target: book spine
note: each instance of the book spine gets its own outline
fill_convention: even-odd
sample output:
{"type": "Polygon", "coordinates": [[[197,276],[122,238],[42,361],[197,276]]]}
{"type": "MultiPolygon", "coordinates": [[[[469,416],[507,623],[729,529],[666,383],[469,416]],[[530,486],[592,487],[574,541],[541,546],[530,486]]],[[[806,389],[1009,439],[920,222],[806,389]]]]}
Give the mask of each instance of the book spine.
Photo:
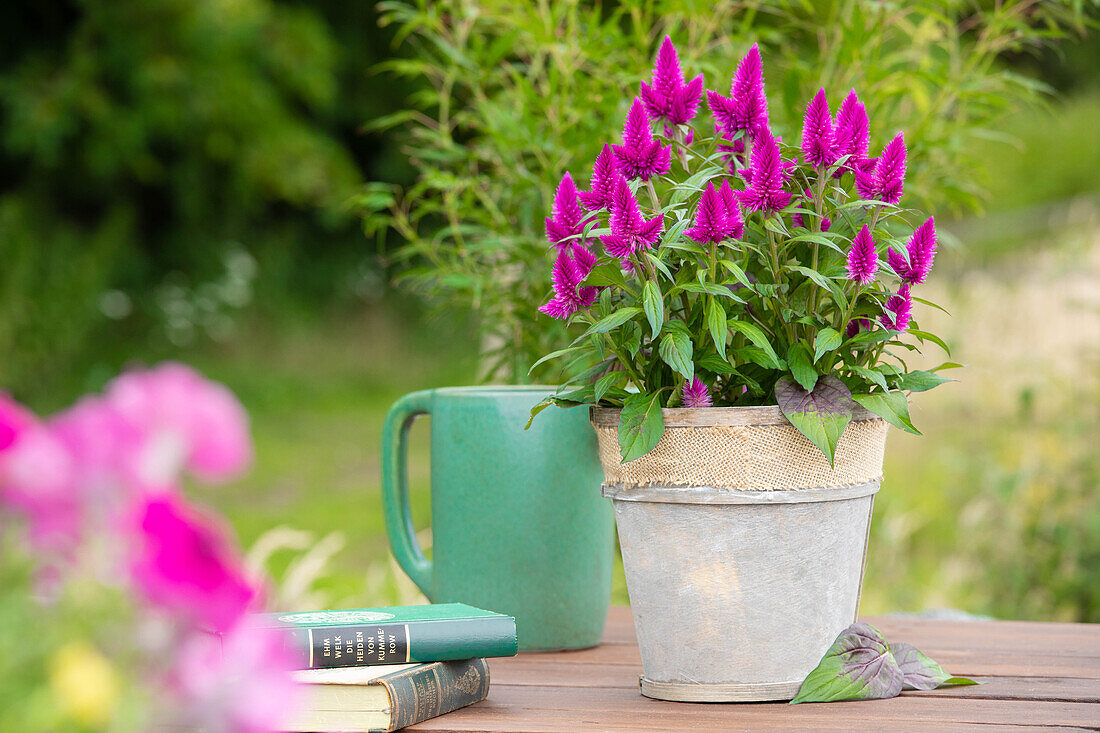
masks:
{"type": "Polygon", "coordinates": [[[487,698],[489,686],[489,669],[485,659],[471,659],[460,661],[440,662],[403,671],[377,679],[372,683],[386,686],[390,699],[390,725],[387,731],[393,731],[448,713],[487,698]]]}
{"type": "Polygon", "coordinates": [[[515,622],[509,617],[500,617],[365,625],[286,627],[288,635],[287,644],[296,656],[299,668],[306,669],[444,661],[480,657],[512,656],[518,652],[515,622]]]}

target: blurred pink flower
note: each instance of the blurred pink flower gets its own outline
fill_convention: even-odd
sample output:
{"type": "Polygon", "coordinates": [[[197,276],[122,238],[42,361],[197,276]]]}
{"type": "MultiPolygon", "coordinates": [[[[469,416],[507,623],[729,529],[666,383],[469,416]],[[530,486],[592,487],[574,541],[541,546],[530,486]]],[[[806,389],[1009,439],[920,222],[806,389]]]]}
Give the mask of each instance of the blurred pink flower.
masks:
{"type": "Polygon", "coordinates": [[[198,632],[191,634],[181,646],[170,680],[183,709],[183,723],[187,729],[200,729],[209,733],[267,733],[282,729],[300,701],[302,692],[289,673],[295,666],[281,635],[275,630],[243,624],[228,633],[215,635],[198,632]]]}
{"type": "Polygon", "coordinates": [[[251,461],[252,453],[247,413],[231,391],[223,385],[206,380],[199,372],[183,364],[167,362],[150,369],[139,369],[122,374],[108,385],[104,398],[115,412],[144,435],[137,459],[137,478],[144,486],[163,488],[174,484],[179,473],[186,468],[204,480],[214,482],[227,480],[245,469],[251,461]]]}
{"type": "Polygon", "coordinates": [[[29,523],[30,538],[39,550],[63,553],[71,549],[79,538],[80,529],[81,502],[77,491],[73,461],[65,447],[33,413],[4,394],[0,394],[0,500],[9,508],[23,515],[29,523]]]}
{"type": "Polygon", "coordinates": [[[228,630],[238,622],[257,594],[238,563],[237,556],[220,527],[185,504],[181,497],[167,493],[146,496],[138,508],[134,555],[131,570],[135,585],[150,602],[194,623],[218,631],[228,630]]]}

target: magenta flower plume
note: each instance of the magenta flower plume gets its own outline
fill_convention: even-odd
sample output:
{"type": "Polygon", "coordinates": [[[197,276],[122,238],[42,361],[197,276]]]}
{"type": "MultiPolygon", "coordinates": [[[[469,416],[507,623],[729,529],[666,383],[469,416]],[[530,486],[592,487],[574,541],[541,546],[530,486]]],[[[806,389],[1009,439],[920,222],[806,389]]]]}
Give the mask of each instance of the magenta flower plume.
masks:
{"type": "Polygon", "coordinates": [[[899,133],[884,149],[882,154],[874,161],[874,165],[864,164],[856,168],[856,187],[862,197],[868,199],[874,199],[887,203],[896,204],[901,200],[906,169],[906,149],[903,134],[899,133]]]}
{"type": "Polygon", "coordinates": [[[732,134],[739,130],[745,130],[755,139],[759,133],[767,129],[769,124],[766,98],[765,93],[762,61],[757,44],[753,44],[744,58],[740,61],[731,84],[730,97],[726,97],[715,91],[707,91],[708,104],[715,120],[727,134],[732,134]]]}
{"type": "Polygon", "coordinates": [[[858,334],[862,330],[870,330],[872,326],[870,319],[864,318],[857,318],[848,322],[845,330],[847,338],[851,338],[858,334]]]}
{"type": "Polygon", "coordinates": [[[937,244],[934,217],[931,217],[914,231],[907,245],[908,261],[909,268],[903,279],[907,282],[918,284],[923,284],[930,271],[935,257],[937,244]]]}
{"type": "Polygon", "coordinates": [[[695,117],[703,89],[703,75],[699,75],[685,84],[681,70],[677,53],[670,37],[666,36],[658,51],[652,76],[652,85],[642,82],[640,88],[640,97],[651,118],[664,121],[672,125],[686,124],[695,117]]]}
{"type": "Polygon", "coordinates": [[[735,192],[742,205],[753,211],[776,211],[786,206],[790,202],[791,194],[783,190],[785,171],[778,146],[770,131],[766,127],[757,136],[751,155],[751,165],[748,171],[748,185],[746,190],[735,192]]]}
{"type": "Polygon", "coordinates": [[[615,157],[610,145],[605,143],[594,164],[593,171],[590,181],[590,190],[579,192],[580,203],[589,211],[596,211],[611,207],[614,187],[618,172],[615,157]]]}
{"type": "Polygon", "coordinates": [[[887,260],[890,266],[901,280],[905,281],[911,278],[911,271],[910,264],[905,254],[897,251],[890,246],[887,251],[887,260]]]}
{"type": "Polygon", "coordinates": [[[729,185],[728,179],[724,179],[718,193],[724,206],[726,215],[726,235],[740,240],[744,234],[744,223],[739,204],[735,193],[729,185]]]}
{"type": "Polygon", "coordinates": [[[636,97],[628,113],[623,130],[623,144],[612,146],[619,168],[619,172],[629,180],[641,179],[647,181],[654,176],[666,173],[670,170],[671,156],[671,147],[663,145],[653,137],[648,115],[641,100],[636,97]]]}
{"type": "Polygon", "coordinates": [[[805,114],[802,135],[802,150],[808,163],[814,166],[823,168],[831,165],[837,160],[836,146],[834,136],[833,123],[825,91],[822,87],[815,95],[808,106],[805,114]]]}
{"type": "Polygon", "coordinates": [[[869,227],[865,224],[854,238],[847,259],[847,269],[849,279],[855,280],[865,285],[873,281],[878,269],[878,261],[876,248],[869,227]]]}
{"type": "Polygon", "coordinates": [[[845,169],[854,170],[857,163],[866,159],[869,147],[869,121],[865,106],[859,99],[853,88],[844,100],[837,114],[834,129],[834,136],[837,157],[850,156],[844,165],[845,169]]]}
{"type": "Polygon", "coordinates": [[[707,408],[712,406],[712,399],[707,386],[696,376],[691,383],[685,382],[682,388],[681,399],[682,406],[686,408],[707,408]]]}
{"type": "Polygon", "coordinates": [[[593,304],[599,291],[596,287],[579,287],[595,265],[596,259],[594,253],[579,245],[574,245],[570,251],[564,250],[559,253],[552,272],[552,280],[554,296],[538,310],[556,319],[567,319],[574,313],[593,304]]]}
{"type": "Polygon", "coordinates": [[[700,197],[693,226],[683,232],[693,240],[702,244],[715,244],[720,242],[728,235],[727,222],[728,215],[725,203],[711,181],[700,197]]]}
{"type": "Polygon", "coordinates": [[[572,236],[582,234],[586,225],[593,221],[595,217],[585,217],[578,203],[578,192],[571,176],[568,172],[563,176],[556,193],[553,206],[553,216],[545,219],[546,234],[549,241],[561,250],[568,248],[572,240],[567,239],[572,236]]]}
{"type": "Polygon", "coordinates": [[[656,244],[663,229],[663,214],[648,220],[644,219],[635,197],[624,178],[619,176],[616,183],[609,224],[612,234],[601,236],[601,240],[608,254],[621,260],[628,260],[632,254],[651,247],[656,244]]]}
{"type": "Polygon", "coordinates": [[[903,283],[899,289],[898,293],[890,296],[886,303],[884,312],[879,319],[883,326],[889,330],[904,331],[908,328],[911,319],[912,305],[909,283],[903,283]]]}

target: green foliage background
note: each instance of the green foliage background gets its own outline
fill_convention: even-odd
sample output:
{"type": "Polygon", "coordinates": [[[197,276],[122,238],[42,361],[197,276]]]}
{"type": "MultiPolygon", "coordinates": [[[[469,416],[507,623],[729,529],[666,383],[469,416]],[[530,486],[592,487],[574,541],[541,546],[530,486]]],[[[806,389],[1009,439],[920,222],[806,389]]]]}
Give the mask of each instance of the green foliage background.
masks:
{"type": "MultiPolygon", "coordinates": [[[[722,0],[716,3],[628,0],[616,3],[532,3],[388,0],[379,4],[382,22],[395,28],[395,40],[404,43],[410,57],[386,61],[378,69],[418,85],[407,109],[370,122],[373,130],[401,126],[418,179],[410,188],[374,185],[363,198],[369,231],[392,231],[405,241],[393,257],[412,266],[401,276],[416,290],[450,308],[472,304],[480,319],[487,373],[506,380],[522,380],[538,357],[568,343],[559,325],[537,315],[536,308],[546,297],[548,261],[541,225],[557,182],[566,170],[584,182],[602,142],[615,139],[640,80],[647,78],[658,41],[666,34],[674,38],[689,74],[704,72],[708,87],[725,91],[739,58],[755,40],[762,48],[773,130],[793,141],[797,137],[805,102],[821,86],[837,101],[854,86],[868,104],[874,154],[899,130],[904,130],[910,154],[906,204],[956,212],[980,207],[984,164],[973,143],[1003,136],[996,123],[1042,90],[1043,85],[998,63],[1004,55],[1028,52],[1085,25],[1080,2],[902,3],[843,0],[821,3],[774,0],[722,0]]],[[[544,366],[532,378],[553,380],[557,373],[544,366]]]]}

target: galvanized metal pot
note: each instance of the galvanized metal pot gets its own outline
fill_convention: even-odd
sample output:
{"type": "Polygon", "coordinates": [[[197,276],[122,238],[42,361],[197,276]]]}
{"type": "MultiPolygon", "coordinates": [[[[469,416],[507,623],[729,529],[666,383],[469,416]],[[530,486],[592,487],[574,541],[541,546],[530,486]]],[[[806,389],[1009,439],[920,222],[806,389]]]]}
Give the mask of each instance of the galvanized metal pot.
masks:
{"type": "Polygon", "coordinates": [[[652,453],[623,465],[617,440],[619,410],[596,408],[591,411],[605,474],[604,496],[612,498],[643,666],[641,694],[658,699],[688,701],[758,701],[791,699],[837,635],[856,619],[873,499],[880,485],[887,424],[869,412],[859,410],[839,443],[834,466],[773,407],[664,409],[665,434],[652,453]]]}

